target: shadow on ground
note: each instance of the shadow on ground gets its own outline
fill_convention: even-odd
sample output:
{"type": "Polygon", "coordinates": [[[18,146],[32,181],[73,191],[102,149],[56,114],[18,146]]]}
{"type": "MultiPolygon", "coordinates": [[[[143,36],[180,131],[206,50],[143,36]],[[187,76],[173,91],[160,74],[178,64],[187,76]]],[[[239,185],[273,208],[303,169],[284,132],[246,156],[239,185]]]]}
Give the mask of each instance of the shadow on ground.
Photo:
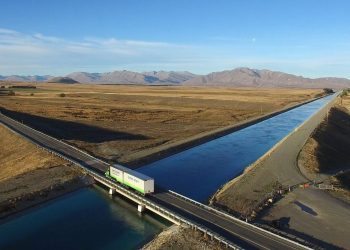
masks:
{"type": "Polygon", "coordinates": [[[317,160],[320,165],[320,172],[325,173],[330,173],[332,174],[338,170],[341,169],[345,170],[350,163],[350,156],[349,152],[350,144],[350,114],[345,108],[341,107],[331,108],[329,115],[328,120],[324,121],[313,134],[312,137],[318,142],[318,146],[316,150],[317,154],[317,160]]]}
{"type": "Polygon", "coordinates": [[[344,248],[342,248],[314,237],[305,233],[297,231],[289,227],[290,219],[290,217],[281,217],[281,218],[274,220],[271,221],[259,219],[258,223],[261,224],[268,226],[272,231],[282,231],[290,235],[289,236],[288,238],[293,238],[297,237],[304,240],[310,244],[312,248],[317,249],[326,249],[339,250],[344,248]]]}
{"type": "Polygon", "coordinates": [[[75,122],[56,119],[38,116],[20,112],[9,110],[1,108],[1,112],[6,115],[29,126],[42,132],[50,135],[58,139],[69,140],[74,140],[83,141],[91,143],[98,143],[110,141],[121,140],[145,140],[149,138],[145,136],[138,134],[132,134],[99,127],[82,123],[75,122]]]}

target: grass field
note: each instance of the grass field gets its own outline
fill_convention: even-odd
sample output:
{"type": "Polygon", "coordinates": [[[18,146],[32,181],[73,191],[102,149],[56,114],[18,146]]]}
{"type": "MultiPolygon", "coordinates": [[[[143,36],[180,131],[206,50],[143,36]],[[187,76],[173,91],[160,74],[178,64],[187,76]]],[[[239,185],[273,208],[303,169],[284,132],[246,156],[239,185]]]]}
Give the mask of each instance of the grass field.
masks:
{"type": "Polygon", "coordinates": [[[0,107],[6,109],[7,113],[29,125],[77,146],[97,156],[107,160],[125,163],[132,161],[140,153],[156,147],[160,147],[205,132],[236,123],[293,105],[310,99],[320,94],[322,90],[272,89],[245,89],[155,86],[99,85],[77,84],[72,85],[58,84],[36,84],[37,88],[30,91],[26,89],[14,89],[16,96],[0,96],[0,107]],[[61,93],[65,93],[64,97],[60,97],[61,93]]]}

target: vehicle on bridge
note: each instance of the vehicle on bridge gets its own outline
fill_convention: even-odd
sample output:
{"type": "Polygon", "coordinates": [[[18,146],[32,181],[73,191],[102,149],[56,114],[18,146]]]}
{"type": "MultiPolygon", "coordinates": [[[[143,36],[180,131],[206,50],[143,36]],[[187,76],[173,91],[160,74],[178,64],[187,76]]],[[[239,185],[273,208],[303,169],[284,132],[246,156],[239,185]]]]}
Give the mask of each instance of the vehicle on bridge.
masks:
{"type": "Polygon", "coordinates": [[[106,177],[107,177],[127,186],[139,192],[143,195],[149,194],[154,192],[154,179],[150,177],[138,172],[122,166],[116,164],[112,166],[109,166],[108,170],[105,173],[106,177]]]}

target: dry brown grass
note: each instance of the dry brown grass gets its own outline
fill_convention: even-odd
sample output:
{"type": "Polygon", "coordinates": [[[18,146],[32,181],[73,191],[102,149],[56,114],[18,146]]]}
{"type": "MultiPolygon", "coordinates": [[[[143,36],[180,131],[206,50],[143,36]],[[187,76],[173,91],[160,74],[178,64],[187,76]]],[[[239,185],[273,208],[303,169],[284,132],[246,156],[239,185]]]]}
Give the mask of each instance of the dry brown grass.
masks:
{"type": "Polygon", "coordinates": [[[56,84],[38,84],[38,89],[29,91],[16,90],[16,96],[10,97],[6,96],[0,98],[0,106],[10,110],[67,122],[71,122],[75,124],[57,123],[47,120],[38,122],[31,118],[21,118],[27,123],[63,139],[88,151],[99,157],[109,160],[125,163],[132,161],[140,153],[156,147],[170,144],[198,134],[241,122],[247,119],[281,109],[287,106],[299,103],[312,98],[322,91],[319,90],[275,89],[242,89],[157,86],[119,86],[76,84],[72,85],[56,84]],[[59,93],[65,93],[66,97],[59,97],[59,93]],[[76,131],[73,127],[81,128],[76,131]],[[34,96],[29,95],[34,91],[34,96]]]}
{"type": "Polygon", "coordinates": [[[0,134],[1,138],[0,151],[0,181],[4,181],[10,178],[13,178],[22,174],[28,172],[39,169],[46,168],[57,165],[62,165],[67,164],[62,160],[44,151],[23,139],[17,135],[11,132],[6,128],[0,125],[0,134]]]}
{"type": "Polygon", "coordinates": [[[225,249],[226,247],[220,244],[215,240],[210,240],[209,236],[205,237],[202,232],[194,231],[189,228],[185,228],[178,226],[174,225],[164,231],[149,243],[142,248],[142,250],[173,250],[177,249],[188,250],[216,250],[225,249]]]}
{"type": "MultiPolygon", "coordinates": [[[[0,147],[0,205],[9,200],[15,199],[21,196],[34,193],[51,187],[55,185],[64,183],[73,179],[81,175],[78,171],[69,164],[59,158],[52,155],[38,148],[31,143],[23,139],[6,128],[0,125],[0,136],[1,140],[0,147]]],[[[0,207],[0,215],[1,213],[1,205],[0,207]]]]}

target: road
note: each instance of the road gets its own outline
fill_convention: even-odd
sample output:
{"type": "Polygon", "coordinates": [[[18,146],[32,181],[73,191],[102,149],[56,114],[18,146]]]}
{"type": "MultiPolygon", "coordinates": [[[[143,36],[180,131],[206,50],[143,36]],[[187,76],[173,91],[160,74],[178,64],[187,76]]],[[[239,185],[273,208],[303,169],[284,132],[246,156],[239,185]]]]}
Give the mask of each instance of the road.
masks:
{"type": "MultiPolygon", "coordinates": [[[[213,211],[208,210],[176,196],[166,191],[160,191],[148,197],[148,199],[161,205],[172,211],[200,224],[217,233],[240,246],[247,249],[305,249],[305,247],[262,230],[238,220],[231,219],[213,211]]],[[[0,121],[9,128],[33,142],[52,151],[56,152],[78,163],[83,166],[102,174],[108,167],[107,163],[101,161],[67,144],[40,132],[32,129],[1,114],[0,115],[0,121]]]]}
{"type": "Polygon", "coordinates": [[[285,141],[276,148],[262,164],[266,172],[273,173],[273,175],[277,176],[278,180],[282,185],[286,186],[290,185],[292,186],[301,183],[309,181],[305,176],[301,174],[299,167],[297,165],[297,161],[298,155],[300,151],[312,133],[323,120],[326,116],[330,109],[336,101],[336,97],[333,100],[311,117],[304,123],[300,127],[295,130],[296,132],[291,134],[285,141]]]}

